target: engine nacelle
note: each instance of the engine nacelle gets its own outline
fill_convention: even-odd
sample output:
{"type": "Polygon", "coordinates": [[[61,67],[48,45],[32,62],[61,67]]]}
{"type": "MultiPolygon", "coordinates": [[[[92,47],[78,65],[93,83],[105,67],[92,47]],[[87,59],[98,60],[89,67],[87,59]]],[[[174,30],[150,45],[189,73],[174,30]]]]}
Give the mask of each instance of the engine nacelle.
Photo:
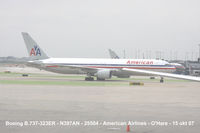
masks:
{"type": "Polygon", "coordinates": [[[108,79],[112,77],[112,72],[109,70],[105,69],[104,70],[100,70],[94,75],[98,78],[101,79],[108,79]]]}

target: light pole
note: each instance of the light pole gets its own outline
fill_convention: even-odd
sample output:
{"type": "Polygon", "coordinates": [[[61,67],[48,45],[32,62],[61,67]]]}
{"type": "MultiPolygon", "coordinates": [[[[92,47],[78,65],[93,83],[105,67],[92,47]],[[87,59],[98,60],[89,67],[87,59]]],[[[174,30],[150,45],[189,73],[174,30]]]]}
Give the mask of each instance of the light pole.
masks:
{"type": "Polygon", "coordinates": [[[199,60],[200,58],[200,43],[199,45],[199,60]]]}
{"type": "Polygon", "coordinates": [[[197,59],[200,64],[200,44],[198,44],[199,46],[199,55],[198,59],[197,59]]]}

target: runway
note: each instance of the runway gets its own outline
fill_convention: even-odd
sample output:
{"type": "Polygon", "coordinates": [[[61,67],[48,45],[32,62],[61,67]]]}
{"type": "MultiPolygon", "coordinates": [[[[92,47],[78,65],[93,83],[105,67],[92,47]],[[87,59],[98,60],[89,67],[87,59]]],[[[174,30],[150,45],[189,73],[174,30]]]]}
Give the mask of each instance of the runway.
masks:
{"type": "Polygon", "coordinates": [[[139,77],[131,79],[117,80],[113,79],[105,82],[85,82],[83,76],[76,76],[72,75],[67,76],[50,74],[29,74],[29,77],[22,77],[20,73],[7,74],[1,73],[0,76],[0,131],[4,133],[34,133],[38,132],[47,133],[54,133],[79,132],[84,133],[93,132],[97,133],[108,132],[119,133],[126,132],[127,126],[122,124],[134,123],[136,125],[130,125],[131,132],[136,133],[175,133],[179,132],[184,133],[198,133],[200,129],[200,84],[197,82],[167,79],[165,83],[158,83],[159,79],[154,80],[150,80],[146,77],[139,77]],[[134,80],[144,82],[144,86],[129,86],[129,81],[134,80]]]}

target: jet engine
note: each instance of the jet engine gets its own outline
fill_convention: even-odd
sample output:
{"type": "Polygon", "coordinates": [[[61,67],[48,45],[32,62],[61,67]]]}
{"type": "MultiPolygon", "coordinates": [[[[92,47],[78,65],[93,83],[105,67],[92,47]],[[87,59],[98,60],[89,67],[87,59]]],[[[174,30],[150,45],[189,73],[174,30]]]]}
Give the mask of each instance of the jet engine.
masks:
{"type": "Polygon", "coordinates": [[[105,69],[101,70],[100,70],[94,75],[98,78],[96,79],[102,79],[102,80],[111,78],[112,77],[112,73],[111,70],[105,69]]]}

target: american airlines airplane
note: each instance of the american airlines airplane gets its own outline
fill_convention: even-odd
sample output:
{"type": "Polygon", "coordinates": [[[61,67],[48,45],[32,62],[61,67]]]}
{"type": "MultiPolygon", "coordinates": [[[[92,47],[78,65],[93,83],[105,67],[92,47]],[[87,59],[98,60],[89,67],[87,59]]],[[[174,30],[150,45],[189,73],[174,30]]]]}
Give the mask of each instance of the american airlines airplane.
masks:
{"type": "Polygon", "coordinates": [[[163,77],[168,77],[195,81],[199,81],[200,83],[200,78],[198,77],[188,76],[175,74],[171,74],[176,70],[176,67],[163,60],[149,59],[110,59],[88,58],[54,58],[48,57],[45,53],[39,46],[30,36],[28,33],[22,31],[22,35],[27,48],[27,50],[31,60],[27,64],[28,66],[35,67],[40,69],[57,73],[66,74],[86,74],[85,80],[89,81],[93,81],[95,76],[97,80],[101,80],[110,79],[112,76],[116,76],[120,78],[128,77],[132,75],[138,75],[159,76],[161,77],[161,81],[163,81],[163,77]]]}

